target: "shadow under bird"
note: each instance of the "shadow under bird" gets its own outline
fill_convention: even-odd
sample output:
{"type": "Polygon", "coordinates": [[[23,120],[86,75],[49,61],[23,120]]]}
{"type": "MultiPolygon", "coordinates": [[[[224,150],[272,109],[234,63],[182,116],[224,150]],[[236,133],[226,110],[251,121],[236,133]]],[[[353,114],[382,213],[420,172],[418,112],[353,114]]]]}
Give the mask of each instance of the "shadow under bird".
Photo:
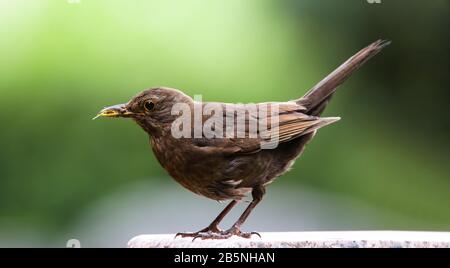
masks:
{"type": "MultiPolygon", "coordinates": [[[[177,236],[207,239],[224,239],[234,235],[250,239],[252,234],[259,234],[255,232],[241,232],[241,226],[252,211],[262,199],[267,185],[289,170],[298,156],[301,155],[307,143],[312,139],[319,128],[337,121],[339,117],[320,117],[338,87],[356,70],[391,42],[383,40],[377,40],[354,55],[316,85],[301,98],[285,102],[270,103],[278,106],[277,113],[268,113],[263,120],[276,115],[278,119],[277,133],[278,144],[275,148],[267,149],[262,146],[265,137],[248,135],[237,137],[214,137],[196,136],[176,138],[171,132],[173,123],[179,116],[171,113],[174,104],[185,104],[193,110],[197,104],[204,108],[209,102],[197,102],[179,90],[162,87],[153,88],[139,93],[127,103],[108,107],[100,111],[97,117],[131,118],[149,135],[151,147],[160,164],[179,183],[192,192],[218,201],[232,200],[209,226],[197,232],[189,233],[178,233],[177,236]],[[230,210],[250,192],[253,199],[237,221],[227,230],[222,230],[217,226],[230,210]]],[[[230,108],[239,110],[241,106],[231,104],[215,103],[223,106],[224,123],[228,115],[225,111],[230,108]]],[[[204,123],[211,115],[201,115],[201,119],[204,123]]],[[[249,127],[245,127],[243,132],[248,132],[249,127]]],[[[248,115],[245,124],[249,123],[248,115]]],[[[272,126],[268,124],[269,132],[272,126]]]]}

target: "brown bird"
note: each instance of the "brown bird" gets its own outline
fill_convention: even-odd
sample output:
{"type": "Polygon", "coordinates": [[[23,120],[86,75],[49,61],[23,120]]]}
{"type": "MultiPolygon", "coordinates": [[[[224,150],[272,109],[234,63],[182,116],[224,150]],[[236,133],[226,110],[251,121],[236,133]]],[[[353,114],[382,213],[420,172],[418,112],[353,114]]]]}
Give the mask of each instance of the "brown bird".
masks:
{"type": "MultiPolygon", "coordinates": [[[[182,104],[189,109],[186,118],[195,120],[195,109],[215,105],[223,109],[217,115],[225,121],[230,118],[235,119],[243,109],[243,105],[203,102],[198,102],[178,90],[161,87],[154,88],[141,92],[127,103],[104,108],[97,116],[131,118],[149,134],[151,147],[156,157],[165,170],[179,183],[192,192],[218,201],[232,200],[209,226],[197,232],[191,233],[178,233],[177,236],[207,239],[223,239],[234,235],[249,238],[256,232],[247,233],[240,230],[241,226],[252,211],[263,198],[266,186],[289,169],[319,128],[339,120],[337,117],[319,117],[329,102],[337,87],[364,63],[391,42],[379,39],[357,53],[326,77],[299,99],[286,102],[258,104],[258,107],[269,104],[274,106],[268,112],[255,115],[245,114],[244,127],[240,129],[236,120],[231,124],[223,127],[224,133],[231,129],[235,135],[230,137],[208,137],[203,133],[194,137],[194,124],[182,125],[188,129],[188,136],[176,137],[172,131],[179,129],[173,127],[181,113],[174,113],[173,109],[176,104],[182,104]],[[228,212],[244,197],[250,192],[252,196],[252,200],[241,216],[230,229],[223,231],[219,229],[218,225],[228,212]],[[249,125],[255,121],[268,123],[265,131],[257,132],[256,137],[251,135],[249,125]],[[274,147],[263,146],[264,142],[268,142],[268,138],[263,132],[277,139],[274,147]],[[274,118],[278,119],[278,124],[271,122],[274,118]],[[240,137],[237,133],[245,135],[240,137]]],[[[200,120],[204,125],[213,114],[202,114],[200,120]]]]}

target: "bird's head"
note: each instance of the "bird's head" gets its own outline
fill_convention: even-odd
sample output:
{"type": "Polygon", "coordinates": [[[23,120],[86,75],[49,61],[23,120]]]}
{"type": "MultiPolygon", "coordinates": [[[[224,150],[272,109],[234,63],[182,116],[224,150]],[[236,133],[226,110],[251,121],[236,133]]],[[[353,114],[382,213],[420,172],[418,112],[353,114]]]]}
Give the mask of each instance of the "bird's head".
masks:
{"type": "Polygon", "coordinates": [[[161,87],[157,87],[143,91],[135,96],[127,103],[106,107],[100,111],[94,119],[99,117],[122,118],[133,118],[144,130],[150,134],[156,134],[162,130],[170,127],[171,123],[177,118],[177,115],[172,115],[171,112],[173,105],[180,103],[185,103],[191,106],[193,102],[192,98],[180,91],[175,89],[161,87]]]}

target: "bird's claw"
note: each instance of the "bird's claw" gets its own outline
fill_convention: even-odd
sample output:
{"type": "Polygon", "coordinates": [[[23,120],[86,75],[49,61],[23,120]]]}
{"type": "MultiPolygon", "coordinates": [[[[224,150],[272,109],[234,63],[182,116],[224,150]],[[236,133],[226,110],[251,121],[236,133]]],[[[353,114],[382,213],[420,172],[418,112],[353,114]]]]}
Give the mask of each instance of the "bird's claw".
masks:
{"type": "Polygon", "coordinates": [[[197,232],[188,233],[184,233],[180,232],[175,235],[174,239],[175,239],[179,236],[181,236],[183,238],[189,237],[193,237],[193,240],[205,233],[212,234],[220,234],[222,231],[216,227],[213,227],[209,226],[197,232]]]}
{"type": "Polygon", "coordinates": [[[230,235],[227,237],[236,236],[243,238],[249,239],[253,236],[251,235],[255,235],[259,236],[260,239],[261,237],[261,235],[257,232],[242,232],[240,229],[233,227],[226,231],[225,230],[225,235],[230,235]]]}
{"type": "Polygon", "coordinates": [[[195,236],[193,237],[192,242],[193,242],[198,238],[203,239],[201,240],[210,239],[221,239],[218,237],[220,237],[222,232],[215,232],[209,231],[207,232],[200,232],[195,236]]]}
{"type": "Polygon", "coordinates": [[[262,238],[260,234],[261,233],[255,232],[250,232],[250,238],[252,235],[256,235],[260,238],[262,238]]]}
{"type": "Polygon", "coordinates": [[[210,230],[202,231],[204,230],[194,233],[184,233],[186,234],[179,233],[176,237],[179,235],[183,237],[193,237],[192,241],[194,241],[198,238],[203,239],[201,240],[214,239],[227,239],[233,236],[237,236],[239,237],[248,239],[252,237],[252,235],[256,235],[260,237],[261,239],[261,235],[257,232],[243,232],[239,229],[235,227],[233,227],[228,230],[224,231],[214,231],[210,230]]]}

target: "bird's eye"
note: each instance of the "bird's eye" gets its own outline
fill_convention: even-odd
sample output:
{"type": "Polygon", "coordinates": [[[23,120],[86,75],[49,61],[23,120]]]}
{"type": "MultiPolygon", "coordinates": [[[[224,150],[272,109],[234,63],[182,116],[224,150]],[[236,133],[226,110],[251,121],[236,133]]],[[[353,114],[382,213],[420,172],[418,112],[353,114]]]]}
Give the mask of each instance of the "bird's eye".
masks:
{"type": "Polygon", "coordinates": [[[144,106],[147,111],[149,111],[153,110],[154,106],[154,103],[152,101],[148,101],[146,102],[145,102],[144,106]]]}

